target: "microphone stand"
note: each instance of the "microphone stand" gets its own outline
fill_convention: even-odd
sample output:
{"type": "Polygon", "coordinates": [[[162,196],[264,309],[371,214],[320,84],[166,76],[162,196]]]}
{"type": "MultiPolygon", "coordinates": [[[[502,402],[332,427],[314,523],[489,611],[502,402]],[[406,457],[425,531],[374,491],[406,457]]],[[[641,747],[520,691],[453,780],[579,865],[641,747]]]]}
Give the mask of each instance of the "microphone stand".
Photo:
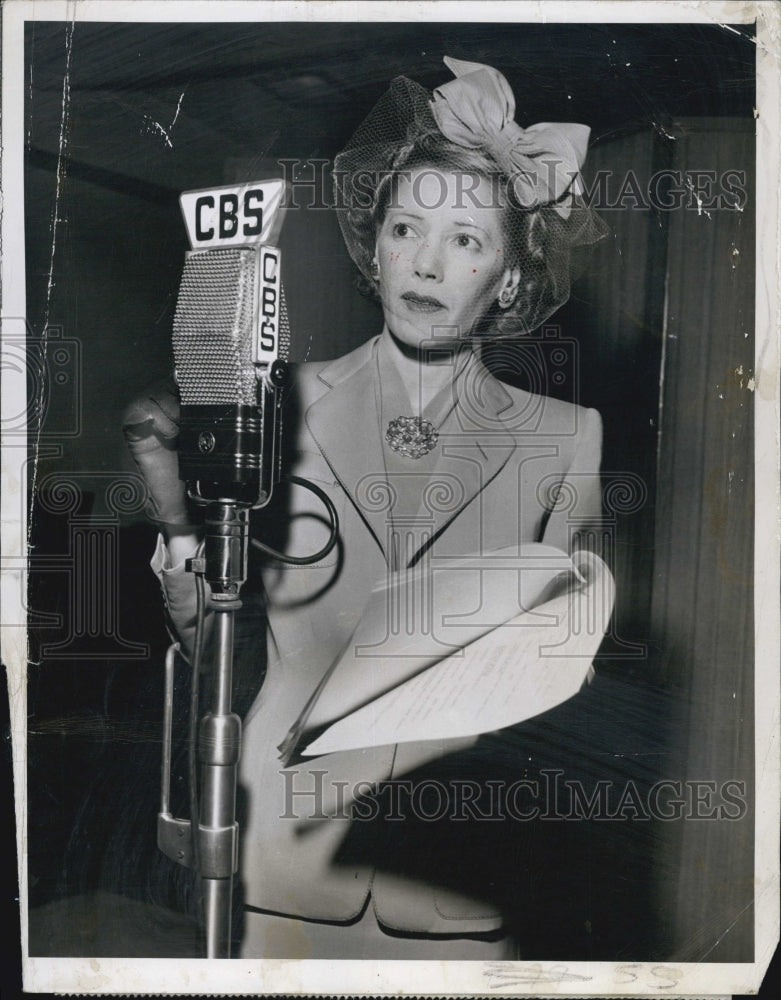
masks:
{"type": "Polygon", "coordinates": [[[236,821],[236,782],[241,743],[241,720],[231,709],[235,613],[242,607],[238,593],[247,576],[247,557],[249,541],[249,508],[234,501],[211,502],[205,511],[204,576],[211,589],[210,606],[214,613],[211,706],[200,722],[198,749],[201,771],[200,813],[196,832],[199,870],[202,886],[207,958],[230,958],[233,875],[238,871],[238,825],[236,821]]]}
{"type": "Polygon", "coordinates": [[[242,729],[240,717],[232,712],[232,686],[235,613],[242,607],[238,592],[246,579],[249,538],[249,504],[223,498],[207,503],[203,556],[187,560],[187,570],[204,576],[211,589],[209,605],[214,614],[211,663],[208,672],[212,683],[209,709],[199,723],[198,755],[201,766],[201,792],[197,829],[190,820],[174,817],[170,811],[170,772],[171,756],[175,645],[169,649],[166,666],[161,805],[157,832],[158,847],[165,855],[185,867],[196,869],[201,881],[207,958],[230,958],[233,878],[238,869],[238,824],[236,820],[236,788],[242,729]]]}
{"type": "Polygon", "coordinates": [[[194,868],[201,879],[207,958],[230,958],[233,878],[238,870],[238,824],[236,820],[236,785],[242,733],[241,719],[232,710],[232,696],[235,613],[243,606],[238,594],[247,578],[250,510],[267,504],[279,475],[278,439],[281,429],[282,392],[289,376],[285,362],[275,361],[259,387],[258,406],[228,406],[204,407],[183,408],[180,429],[180,475],[186,463],[188,484],[192,472],[194,484],[189,497],[205,509],[203,554],[187,561],[186,567],[210,584],[209,608],[214,614],[208,669],[211,685],[209,708],[199,725],[198,756],[201,767],[201,791],[197,822],[172,816],[169,805],[173,691],[174,644],[166,660],[166,682],[161,807],[158,817],[158,848],[182,866],[194,868]],[[213,465],[199,466],[200,459],[214,451],[227,458],[230,473],[221,487],[214,480],[213,465]],[[200,475],[211,474],[205,495],[201,490],[200,475]]]}

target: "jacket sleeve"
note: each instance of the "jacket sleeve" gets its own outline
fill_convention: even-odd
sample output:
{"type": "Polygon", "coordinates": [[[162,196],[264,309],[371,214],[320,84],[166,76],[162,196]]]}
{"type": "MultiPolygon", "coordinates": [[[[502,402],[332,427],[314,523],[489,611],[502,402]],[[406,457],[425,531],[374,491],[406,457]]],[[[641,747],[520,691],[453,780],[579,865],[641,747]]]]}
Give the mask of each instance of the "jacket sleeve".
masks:
{"type": "Polygon", "coordinates": [[[600,473],[602,442],[602,422],[599,413],[593,409],[580,410],[581,423],[572,460],[563,478],[555,490],[555,499],[542,541],[568,552],[586,548],[599,553],[601,547],[602,523],[602,495],[600,473]]]}
{"type": "MultiPolygon", "coordinates": [[[[168,630],[173,640],[180,643],[181,651],[185,658],[189,660],[194,641],[197,613],[197,598],[195,578],[193,574],[186,571],[184,561],[174,566],[170,565],[169,554],[162,535],[158,535],[157,544],[150,564],[161,585],[166,612],[168,630]]],[[[207,601],[209,591],[207,583],[206,587],[207,601]]]]}

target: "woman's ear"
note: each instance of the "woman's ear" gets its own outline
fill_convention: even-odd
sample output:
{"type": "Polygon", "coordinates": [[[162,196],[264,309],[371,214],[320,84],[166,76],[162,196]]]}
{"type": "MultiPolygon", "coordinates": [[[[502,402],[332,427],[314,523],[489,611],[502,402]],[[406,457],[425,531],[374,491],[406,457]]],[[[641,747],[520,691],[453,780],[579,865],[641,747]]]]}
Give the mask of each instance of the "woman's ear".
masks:
{"type": "Polygon", "coordinates": [[[521,274],[519,266],[515,266],[506,270],[500,288],[498,299],[499,308],[508,309],[513,305],[519,289],[521,274]]]}

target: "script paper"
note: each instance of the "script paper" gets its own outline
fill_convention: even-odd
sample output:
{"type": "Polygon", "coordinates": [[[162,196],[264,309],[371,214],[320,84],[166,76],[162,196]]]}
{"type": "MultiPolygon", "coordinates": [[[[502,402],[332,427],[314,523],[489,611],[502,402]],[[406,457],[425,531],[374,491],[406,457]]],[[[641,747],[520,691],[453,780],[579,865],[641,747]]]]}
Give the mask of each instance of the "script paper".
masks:
{"type": "Polygon", "coordinates": [[[372,657],[366,637],[381,633],[388,618],[388,599],[420,585],[421,576],[375,592],[348,648],[320,685],[282,747],[288,757],[296,747],[303,757],[389,743],[476,735],[529,719],[575,695],[586,679],[612,611],[614,596],[613,578],[604,563],[592,553],[577,553],[572,559],[549,546],[524,546],[521,557],[496,552],[478,569],[477,559],[445,570],[440,580],[432,573],[431,594],[442,636],[462,644],[445,653],[435,636],[396,635],[374,645],[384,651],[372,657]],[[445,615],[443,607],[460,611],[445,615]],[[481,609],[464,614],[467,606],[481,609]],[[483,603],[475,603],[478,590],[483,603]]]}

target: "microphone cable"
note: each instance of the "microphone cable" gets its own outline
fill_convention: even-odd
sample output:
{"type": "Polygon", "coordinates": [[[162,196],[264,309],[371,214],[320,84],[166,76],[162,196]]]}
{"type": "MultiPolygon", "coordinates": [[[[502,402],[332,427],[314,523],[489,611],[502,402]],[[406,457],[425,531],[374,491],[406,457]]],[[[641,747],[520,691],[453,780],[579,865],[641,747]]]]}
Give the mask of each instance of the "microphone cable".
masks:
{"type": "MultiPolygon", "coordinates": [[[[188,725],[188,790],[191,831],[192,868],[195,878],[195,914],[198,925],[203,926],[203,896],[201,879],[200,850],[198,838],[199,812],[197,749],[197,729],[199,717],[200,673],[204,645],[205,613],[206,600],[204,571],[200,567],[194,570],[197,602],[196,609],[196,623],[191,668],[190,705],[188,725]]],[[[196,552],[196,559],[201,560],[205,543],[201,541],[196,552]]]]}
{"type": "Polygon", "coordinates": [[[297,557],[278,552],[257,539],[250,538],[251,545],[265,554],[285,563],[293,565],[309,565],[319,561],[326,557],[334,547],[338,539],[338,516],[335,506],[326,492],[311,482],[300,477],[290,475],[283,480],[303,487],[313,493],[322,501],[328,512],[330,524],[330,532],[329,539],[323,547],[312,555],[297,557]]]}

